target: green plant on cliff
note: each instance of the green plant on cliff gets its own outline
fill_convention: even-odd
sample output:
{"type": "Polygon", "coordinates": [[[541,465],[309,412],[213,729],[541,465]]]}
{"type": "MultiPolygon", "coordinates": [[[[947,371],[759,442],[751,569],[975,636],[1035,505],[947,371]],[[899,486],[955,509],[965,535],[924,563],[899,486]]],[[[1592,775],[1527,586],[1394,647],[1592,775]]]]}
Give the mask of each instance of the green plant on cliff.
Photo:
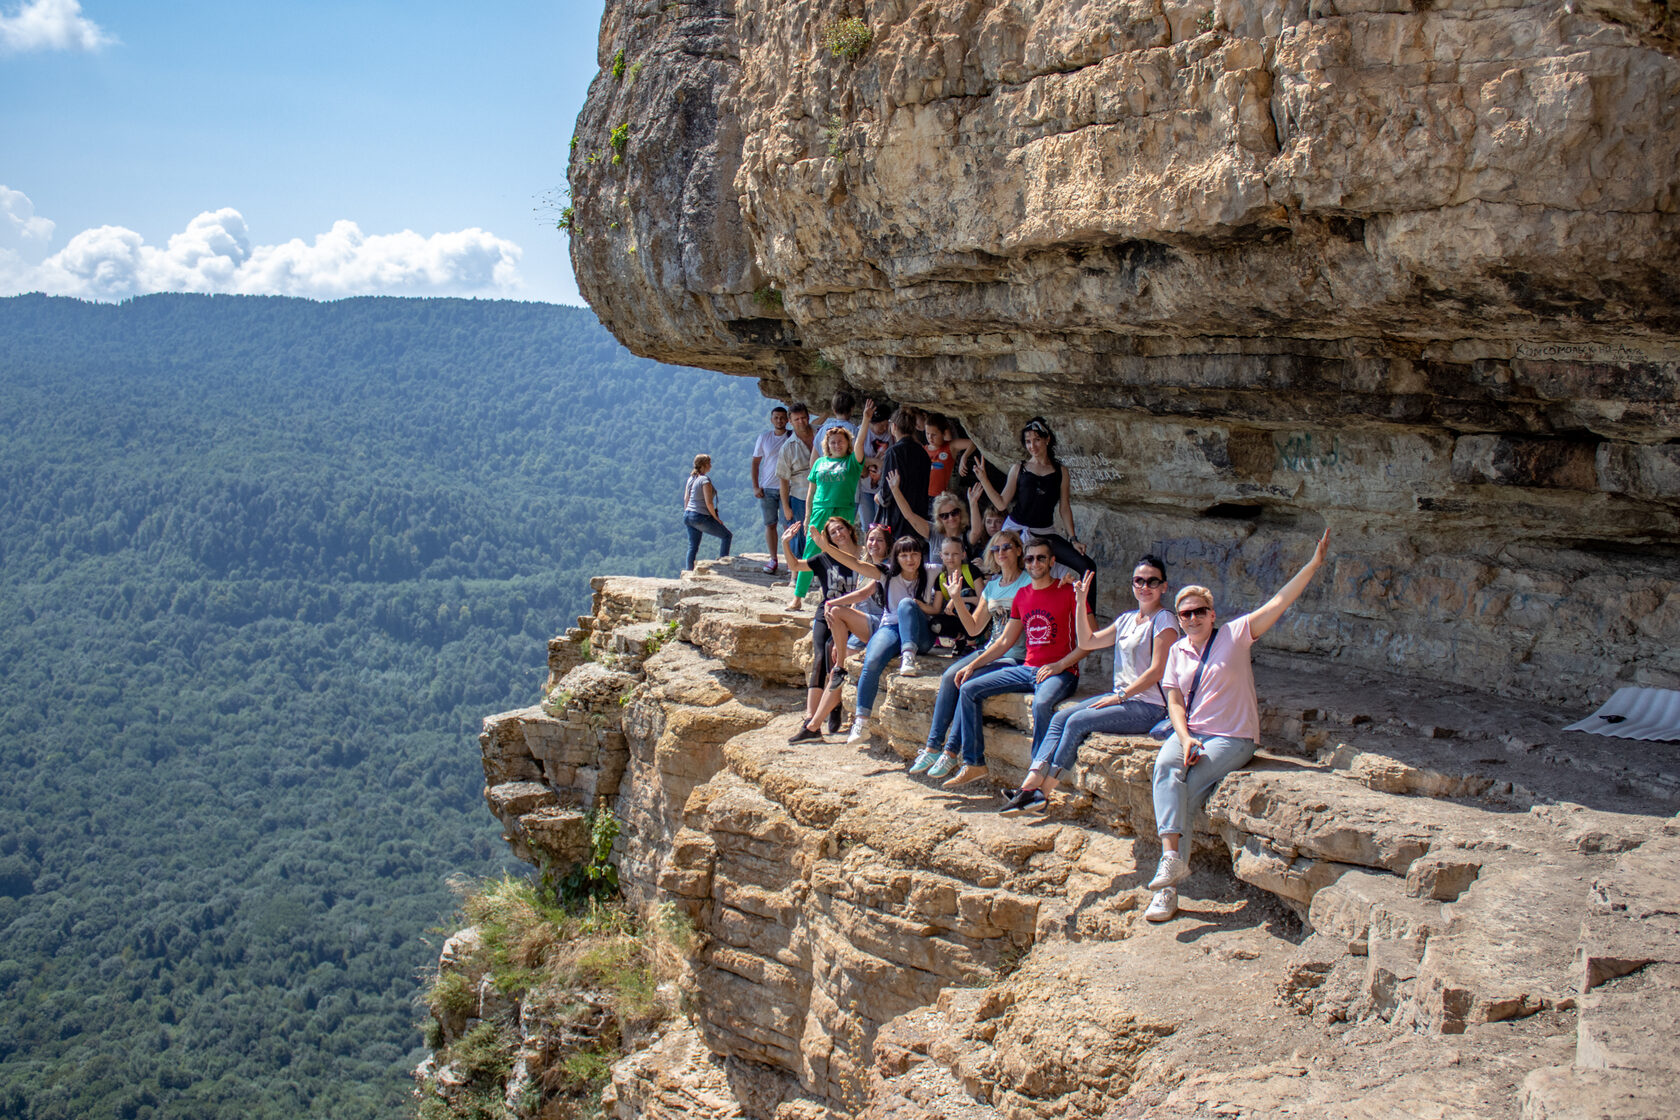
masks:
{"type": "Polygon", "coordinates": [[[845,151],[845,122],[837,115],[832,117],[827,125],[823,129],[828,155],[835,158],[842,156],[845,151]]]}
{"type": "Polygon", "coordinates": [[[616,52],[611,68],[612,77],[616,80],[622,80],[625,74],[627,62],[625,49],[621,48],[616,52]]]}
{"type": "Polygon", "coordinates": [[[765,285],[760,287],[753,292],[753,300],[763,311],[781,311],[784,305],[782,292],[771,286],[765,285]]]}
{"type": "Polygon", "coordinates": [[[562,900],[570,902],[609,897],[618,894],[618,868],[611,863],[612,848],[620,832],[620,825],[616,816],[608,809],[598,808],[589,813],[590,845],[590,857],[576,866],[556,884],[557,893],[562,900]]]}
{"type": "Polygon", "coordinates": [[[867,24],[863,19],[854,16],[841,18],[830,22],[822,29],[822,41],[825,48],[835,57],[854,59],[863,53],[871,44],[872,34],[867,24]]]}
{"type": "MultiPolygon", "coordinates": [[[[579,1118],[599,1114],[599,1099],[613,1062],[638,1044],[655,1025],[677,1013],[675,983],[693,946],[692,926],[675,909],[662,906],[641,923],[620,903],[592,899],[561,905],[529,878],[504,877],[484,882],[463,894],[457,919],[478,929],[479,946],[471,958],[453,966],[461,971],[490,977],[497,990],[519,1004],[500,1018],[478,1026],[449,1045],[434,1046],[436,1068],[450,1070],[463,1087],[447,1086],[435,1075],[421,1092],[421,1116],[433,1120],[465,1120],[506,1115],[497,1110],[522,1032],[513,1025],[519,1015],[527,1028],[545,1031],[546,1065],[537,1068],[523,1105],[526,1114],[579,1118]]],[[[449,973],[439,977],[427,999],[433,1009],[447,1007],[450,997],[441,993],[449,973]]],[[[435,1024],[430,1039],[440,1039],[435,1024]]]]}
{"type": "Polygon", "coordinates": [[[614,164],[620,164],[628,145],[630,128],[629,122],[625,121],[614,127],[609,134],[610,144],[615,153],[612,160],[614,164]]]}

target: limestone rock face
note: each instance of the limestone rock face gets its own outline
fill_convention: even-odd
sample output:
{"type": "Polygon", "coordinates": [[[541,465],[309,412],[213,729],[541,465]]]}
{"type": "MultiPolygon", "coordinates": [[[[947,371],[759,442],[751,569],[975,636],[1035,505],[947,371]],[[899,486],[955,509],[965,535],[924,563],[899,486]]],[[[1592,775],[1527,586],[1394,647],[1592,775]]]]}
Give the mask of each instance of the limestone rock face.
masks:
{"type": "MultiPolygon", "coordinates": [[[[1092,735],[1045,816],[1001,817],[990,785],[949,790],[905,770],[925,738],[942,657],[924,656],[918,677],[886,676],[865,750],[832,737],[788,744],[807,695],[796,671],[808,649],[791,635],[809,623],[748,557],[709,563],[678,581],[598,579],[593,613],[550,650],[564,669],[543,708],[491,717],[482,744],[487,799],[520,856],[547,867],[578,854],[583,806],[609,806],[623,824],[614,854],[626,898],[645,914],[679,912],[695,933],[679,988],[685,1020],[666,1024],[614,1067],[606,1115],[730,1120],[1038,1120],[1214,1116],[1660,1116],[1680,1084],[1680,908],[1671,880],[1680,849],[1680,747],[1653,743],[1634,756],[1599,738],[1558,730],[1570,720],[1557,709],[1334,665],[1303,673],[1297,655],[1257,648],[1263,753],[1224,780],[1193,819],[1191,871],[1171,922],[1144,921],[1157,849],[1150,797],[1153,739],[1092,735]]],[[[1016,783],[1028,758],[1030,712],[1019,696],[988,701],[987,759],[995,784],[1016,783]]],[[[466,973],[472,1000],[439,1024],[452,1039],[470,1022],[509,1013],[479,969],[480,936],[467,930],[448,941],[440,970],[466,973]]],[[[548,1052],[534,1032],[523,1043],[534,1071],[548,1052]]]]}
{"type": "Polygon", "coordinates": [[[581,288],[608,327],[639,354],[761,377],[768,393],[820,395],[841,383],[956,414],[999,463],[1015,457],[1018,425],[1036,413],[1051,418],[1073,480],[1078,530],[1107,572],[1148,549],[1234,605],[1255,606],[1328,524],[1337,535],[1336,562],[1281,640],[1336,660],[1589,707],[1621,683],[1680,686],[1680,147],[1680,64],[1672,5],[1627,0],[1286,3],[1218,0],[875,0],[849,8],[810,0],[608,1],[601,31],[601,70],[579,122],[570,175],[576,205],[571,244],[581,288]],[[863,19],[868,46],[838,54],[824,40],[843,16],[863,19]]]}

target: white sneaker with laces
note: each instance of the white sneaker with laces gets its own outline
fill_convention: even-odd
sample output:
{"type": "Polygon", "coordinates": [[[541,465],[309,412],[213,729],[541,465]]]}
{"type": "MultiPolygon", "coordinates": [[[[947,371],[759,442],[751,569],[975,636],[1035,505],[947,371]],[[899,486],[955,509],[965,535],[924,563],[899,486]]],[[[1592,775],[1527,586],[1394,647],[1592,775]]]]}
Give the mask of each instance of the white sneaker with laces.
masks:
{"type": "Polygon", "coordinates": [[[1174,887],[1188,878],[1190,871],[1186,860],[1176,852],[1164,852],[1155,875],[1148,885],[1150,890],[1160,890],[1164,888],[1174,887]]]}
{"type": "Polygon", "coordinates": [[[847,740],[847,744],[855,744],[870,736],[869,721],[869,716],[860,714],[855,716],[847,740]]]}
{"type": "Polygon", "coordinates": [[[1144,914],[1145,919],[1151,922],[1162,922],[1171,919],[1178,911],[1178,893],[1175,887],[1166,887],[1156,892],[1144,914]]]}
{"type": "Polygon", "coordinates": [[[913,677],[917,675],[916,659],[917,655],[915,648],[911,647],[903,650],[900,657],[900,676],[913,677]]]}

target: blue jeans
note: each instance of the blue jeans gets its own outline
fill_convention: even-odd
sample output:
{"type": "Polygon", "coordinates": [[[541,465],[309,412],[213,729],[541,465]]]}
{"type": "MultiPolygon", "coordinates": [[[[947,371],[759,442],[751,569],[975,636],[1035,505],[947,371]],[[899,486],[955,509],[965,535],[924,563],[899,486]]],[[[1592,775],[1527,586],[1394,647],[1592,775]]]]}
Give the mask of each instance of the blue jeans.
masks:
{"type": "Polygon", "coordinates": [[[913,643],[919,653],[925,653],[933,647],[935,640],[924,613],[913,600],[907,598],[898,605],[896,617],[884,616],[881,624],[870,638],[865,651],[864,662],[857,686],[857,715],[868,715],[871,711],[878,692],[880,676],[894,655],[899,654],[905,641],[913,643]]]}
{"type": "Polygon", "coordinates": [[[720,558],[728,556],[732,540],[732,532],[714,517],[704,513],[690,511],[685,513],[684,522],[687,531],[689,542],[684,570],[693,570],[703,534],[721,538],[720,558]]]}
{"type": "Polygon", "coordinates": [[[1188,833],[1193,807],[1198,808],[1217,783],[1225,776],[1248,763],[1257,749],[1253,740],[1220,736],[1199,736],[1205,753],[1186,774],[1183,748],[1176,732],[1162,744],[1154,766],[1153,799],[1159,835],[1188,833]]]}
{"type": "MultiPolygon", "coordinates": [[[[803,521],[805,510],[805,500],[791,495],[788,499],[788,505],[791,512],[791,521],[803,521]]],[[[805,549],[806,538],[805,530],[802,528],[792,539],[791,546],[786,554],[791,558],[802,555],[805,549]]]]}
{"type": "MultiPolygon", "coordinates": [[[[954,720],[958,697],[958,687],[955,682],[956,675],[980,654],[979,648],[954,661],[941,676],[926,746],[930,750],[942,750],[955,754],[959,748],[959,738],[954,729],[954,720]]],[[[982,673],[1000,665],[1008,665],[1014,662],[1003,661],[993,663],[982,669],[982,673]]]]}
{"type": "Polygon", "coordinates": [[[1167,715],[1164,707],[1136,698],[1119,704],[1098,708],[1091,706],[1106,697],[1098,696],[1054,714],[1042,741],[1034,753],[1033,768],[1058,776],[1073,765],[1080,745],[1092,733],[1128,734],[1145,734],[1167,715]]]}
{"type": "Polygon", "coordinates": [[[972,677],[960,687],[958,694],[957,717],[965,765],[985,766],[984,736],[981,706],[983,700],[992,696],[1014,692],[1032,692],[1033,752],[1035,756],[1039,745],[1047,733],[1050,719],[1056,705],[1071,695],[1077,686],[1077,675],[1072,669],[1052,676],[1041,683],[1036,680],[1038,668],[1024,665],[1010,665],[991,671],[984,671],[972,677]]]}

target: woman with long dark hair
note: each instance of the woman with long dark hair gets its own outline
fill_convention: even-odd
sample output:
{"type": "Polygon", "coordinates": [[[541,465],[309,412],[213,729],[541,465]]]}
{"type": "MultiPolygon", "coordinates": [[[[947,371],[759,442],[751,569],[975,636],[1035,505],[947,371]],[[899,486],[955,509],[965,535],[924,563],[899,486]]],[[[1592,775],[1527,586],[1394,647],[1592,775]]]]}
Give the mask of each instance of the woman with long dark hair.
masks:
{"type": "MultiPolygon", "coordinates": [[[[883,585],[892,541],[884,525],[870,525],[861,552],[854,547],[855,531],[850,531],[850,523],[837,516],[829,519],[824,531],[810,533],[807,538],[817,543],[820,555],[809,562],[812,573],[818,572],[818,560],[824,562],[831,581],[844,582],[852,589],[822,602],[818,609],[825,657],[820,659],[813,650],[814,669],[808,680],[807,722],[788,740],[793,743],[819,737],[825,721],[838,714],[845,677],[849,642],[853,640],[867,641],[880,624],[886,597],[883,585]],[[849,571],[857,575],[848,581],[842,581],[837,573],[849,571]],[[822,691],[813,700],[809,691],[817,688],[820,679],[822,691]],[[842,523],[849,532],[837,531],[842,523]],[[818,675],[819,664],[825,673],[818,675]]],[[[819,640],[817,622],[813,621],[813,643],[819,640]]],[[[830,733],[839,731],[837,719],[830,724],[830,733]]]]}
{"type": "MultiPolygon", "coordinates": [[[[1004,526],[1041,541],[1050,548],[1055,561],[1078,574],[1094,573],[1097,568],[1078,539],[1073,522],[1069,476],[1056,455],[1056,436],[1042,417],[1034,417],[1021,429],[1020,438],[1025,458],[1011,469],[1000,494],[983,469],[978,478],[995,507],[1007,512],[1004,526]],[[1067,535],[1063,536],[1054,530],[1058,512],[1067,535]]],[[[1093,612],[1096,594],[1094,577],[1086,586],[1085,610],[1093,612]]]]}

